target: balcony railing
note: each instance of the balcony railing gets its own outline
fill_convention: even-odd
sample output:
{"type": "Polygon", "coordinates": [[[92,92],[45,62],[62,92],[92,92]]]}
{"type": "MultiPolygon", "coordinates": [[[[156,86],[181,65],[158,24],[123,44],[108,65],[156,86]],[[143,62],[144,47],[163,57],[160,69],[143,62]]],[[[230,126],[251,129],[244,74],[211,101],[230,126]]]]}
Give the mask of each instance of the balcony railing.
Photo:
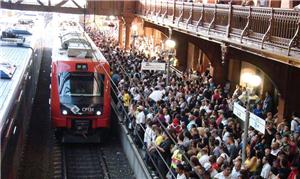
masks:
{"type": "Polygon", "coordinates": [[[207,4],[171,1],[159,0],[140,0],[137,14],[138,14],[147,20],[159,23],[202,36],[209,36],[217,39],[235,43],[236,45],[241,44],[248,45],[253,43],[253,48],[270,50],[286,56],[293,57],[300,60],[300,11],[296,11],[291,9],[267,8],[245,6],[214,4],[207,4]]]}

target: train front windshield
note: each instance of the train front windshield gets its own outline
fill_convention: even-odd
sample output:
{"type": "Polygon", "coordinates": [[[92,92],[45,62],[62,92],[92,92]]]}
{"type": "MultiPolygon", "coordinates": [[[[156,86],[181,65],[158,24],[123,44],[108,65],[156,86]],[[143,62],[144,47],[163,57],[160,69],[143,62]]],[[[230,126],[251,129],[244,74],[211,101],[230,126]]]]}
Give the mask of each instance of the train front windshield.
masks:
{"type": "Polygon", "coordinates": [[[98,74],[99,73],[83,72],[62,72],[64,73],[60,73],[58,78],[59,80],[59,92],[61,97],[103,97],[103,89],[104,75],[98,74]]]}

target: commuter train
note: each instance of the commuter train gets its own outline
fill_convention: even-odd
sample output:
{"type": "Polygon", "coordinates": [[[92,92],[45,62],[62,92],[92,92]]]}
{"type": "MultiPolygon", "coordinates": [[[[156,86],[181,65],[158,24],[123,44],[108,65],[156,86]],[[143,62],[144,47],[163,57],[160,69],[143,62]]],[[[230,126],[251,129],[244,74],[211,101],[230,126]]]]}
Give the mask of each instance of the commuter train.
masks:
{"type": "Polygon", "coordinates": [[[52,52],[51,88],[51,118],[55,131],[56,138],[64,142],[80,143],[91,142],[100,142],[103,135],[109,129],[110,123],[110,68],[108,63],[100,51],[86,33],[75,23],[70,23],[71,28],[57,28],[65,31],[56,33],[57,40],[53,47],[52,52]],[[67,29],[72,29],[72,31],[65,30],[67,29]]]}
{"type": "MultiPolygon", "coordinates": [[[[35,97],[39,74],[43,50],[43,39],[41,31],[45,26],[44,21],[37,16],[30,16],[29,18],[25,17],[29,22],[16,23],[12,24],[8,22],[3,23],[1,18],[0,25],[2,29],[0,43],[0,121],[1,143],[1,174],[2,178],[17,178],[18,170],[22,156],[22,152],[24,148],[26,134],[28,131],[32,110],[32,106],[35,97]]],[[[7,18],[3,18],[4,21],[7,18]]]]}

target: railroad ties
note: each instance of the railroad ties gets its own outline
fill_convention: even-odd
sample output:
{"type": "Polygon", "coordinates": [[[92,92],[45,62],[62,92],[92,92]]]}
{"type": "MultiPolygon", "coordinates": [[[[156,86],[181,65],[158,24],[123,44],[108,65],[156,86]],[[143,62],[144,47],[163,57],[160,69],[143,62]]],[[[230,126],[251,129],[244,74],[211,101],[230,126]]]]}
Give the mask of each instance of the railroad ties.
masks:
{"type": "Polygon", "coordinates": [[[82,178],[98,179],[101,178],[106,179],[110,179],[109,173],[107,169],[107,166],[105,158],[101,148],[99,144],[59,144],[57,142],[53,149],[53,178],[61,178],[65,179],[82,178]]]}
{"type": "Polygon", "coordinates": [[[102,154],[101,149],[99,146],[92,144],[65,144],[63,148],[64,157],[65,171],[67,178],[100,178],[109,179],[109,176],[107,170],[106,164],[102,154]]]}
{"type": "Polygon", "coordinates": [[[57,140],[56,141],[54,136],[53,135],[54,145],[53,143],[52,156],[52,162],[53,174],[53,178],[56,179],[62,179],[65,177],[63,177],[64,175],[62,157],[62,149],[60,144],[57,140]]]}

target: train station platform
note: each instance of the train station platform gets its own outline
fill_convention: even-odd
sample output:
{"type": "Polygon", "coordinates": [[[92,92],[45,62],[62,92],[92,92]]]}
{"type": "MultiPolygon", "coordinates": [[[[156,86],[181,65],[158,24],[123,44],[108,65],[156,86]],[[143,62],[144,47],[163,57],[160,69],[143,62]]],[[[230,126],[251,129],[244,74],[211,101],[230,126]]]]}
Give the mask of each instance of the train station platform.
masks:
{"type": "MultiPolygon", "coordinates": [[[[111,64],[112,73],[111,77],[112,83],[112,92],[115,96],[116,105],[123,119],[121,122],[125,125],[140,153],[149,172],[160,178],[174,178],[182,177],[197,178],[201,177],[224,178],[247,178],[254,175],[258,176],[263,175],[265,171],[257,168],[252,174],[248,164],[251,160],[256,162],[260,159],[266,161],[260,166],[271,165],[269,158],[287,162],[284,166],[288,167],[288,160],[292,159],[296,151],[290,153],[276,142],[276,137],[290,149],[295,148],[299,130],[295,122],[300,119],[294,113],[291,118],[283,123],[278,122],[278,117],[273,110],[272,97],[268,92],[263,99],[256,94],[255,88],[261,84],[261,79],[250,74],[245,75],[242,80],[250,80],[249,84],[252,88],[239,86],[234,87],[227,83],[217,84],[208,71],[202,73],[196,72],[181,72],[177,70],[168,69],[168,60],[170,60],[170,54],[158,53],[151,56],[143,49],[135,48],[128,50],[121,49],[118,45],[117,41],[101,33],[97,29],[87,28],[87,31],[111,64]],[[246,122],[249,126],[247,133],[248,137],[244,140],[243,126],[246,122]],[[158,66],[159,63],[165,65],[165,68],[158,66]],[[281,130],[287,131],[280,135],[281,130]],[[275,150],[281,154],[274,154],[275,150]],[[285,159],[278,159],[280,155],[285,159]]],[[[268,170],[268,175],[283,175],[287,176],[293,171],[282,173],[268,170]]],[[[133,43],[143,44],[143,37],[133,43]]],[[[292,160],[291,165],[296,166],[297,160],[292,160]]]]}

